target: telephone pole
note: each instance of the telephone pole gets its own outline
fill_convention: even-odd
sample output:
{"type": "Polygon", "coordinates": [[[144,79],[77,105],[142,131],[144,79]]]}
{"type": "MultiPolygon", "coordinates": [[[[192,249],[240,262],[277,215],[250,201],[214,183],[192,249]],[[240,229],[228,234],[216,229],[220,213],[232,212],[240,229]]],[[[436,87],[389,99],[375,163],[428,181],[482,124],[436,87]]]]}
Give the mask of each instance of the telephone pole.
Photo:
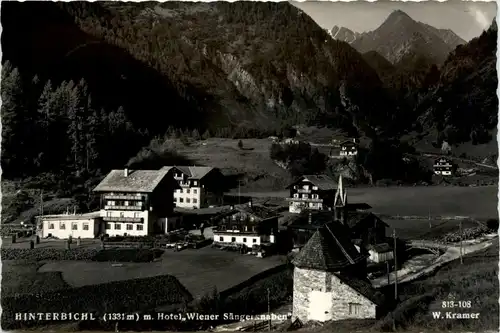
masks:
{"type": "Polygon", "coordinates": [[[396,301],[398,299],[398,295],[397,286],[398,282],[397,269],[398,269],[397,264],[397,246],[396,231],[397,230],[393,229],[394,251],[394,261],[395,279],[394,284],[395,288],[394,290],[395,294],[394,296],[396,301]]]}
{"type": "Polygon", "coordinates": [[[428,216],[429,226],[430,230],[432,227],[431,216],[430,211],[430,207],[429,209],[428,216]]]}
{"type": "Polygon", "coordinates": [[[463,264],[463,242],[462,244],[463,234],[462,226],[462,222],[460,219],[459,226],[460,244],[460,263],[463,264]]]}

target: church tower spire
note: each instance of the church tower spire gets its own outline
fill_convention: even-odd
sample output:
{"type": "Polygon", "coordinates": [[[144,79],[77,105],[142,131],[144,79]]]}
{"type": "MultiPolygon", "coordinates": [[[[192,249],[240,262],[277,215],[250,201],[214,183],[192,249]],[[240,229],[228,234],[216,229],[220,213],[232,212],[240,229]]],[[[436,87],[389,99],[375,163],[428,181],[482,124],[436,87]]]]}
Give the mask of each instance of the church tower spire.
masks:
{"type": "Polygon", "coordinates": [[[347,192],[345,188],[344,190],[342,175],[339,175],[339,179],[336,194],[335,192],[334,204],[334,208],[335,218],[345,224],[346,223],[347,213],[346,211],[347,207],[347,192]]]}

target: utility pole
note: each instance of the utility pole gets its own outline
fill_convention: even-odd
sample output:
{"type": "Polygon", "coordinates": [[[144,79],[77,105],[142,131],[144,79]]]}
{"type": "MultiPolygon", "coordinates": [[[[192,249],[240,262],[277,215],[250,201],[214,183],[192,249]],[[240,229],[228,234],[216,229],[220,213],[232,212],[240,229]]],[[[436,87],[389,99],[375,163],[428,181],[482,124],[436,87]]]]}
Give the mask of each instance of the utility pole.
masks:
{"type": "Polygon", "coordinates": [[[430,230],[432,227],[431,216],[430,211],[430,207],[429,209],[428,216],[429,226],[430,230]]]}
{"type": "Polygon", "coordinates": [[[268,311],[268,330],[271,331],[271,319],[270,302],[270,290],[271,289],[267,288],[267,295],[268,311]]]}
{"type": "Polygon", "coordinates": [[[394,290],[395,294],[394,296],[396,301],[398,299],[398,295],[397,286],[398,282],[397,269],[398,269],[397,264],[397,246],[396,231],[397,230],[393,229],[394,251],[394,260],[395,278],[395,282],[394,284],[395,288],[394,290]]]}
{"type": "Polygon", "coordinates": [[[389,261],[386,262],[387,270],[387,285],[390,285],[390,266],[389,261]]]}
{"type": "Polygon", "coordinates": [[[462,222],[460,219],[459,226],[460,244],[460,263],[463,264],[463,242],[462,244],[463,234],[462,226],[462,222]]]}

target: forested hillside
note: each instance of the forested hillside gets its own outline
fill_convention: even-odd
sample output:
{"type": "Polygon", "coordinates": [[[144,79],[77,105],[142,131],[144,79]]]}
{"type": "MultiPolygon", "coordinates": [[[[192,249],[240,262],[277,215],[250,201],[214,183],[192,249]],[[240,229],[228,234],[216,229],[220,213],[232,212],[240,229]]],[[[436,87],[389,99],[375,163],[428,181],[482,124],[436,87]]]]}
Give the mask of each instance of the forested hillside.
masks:
{"type": "Polygon", "coordinates": [[[347,135],[399,140],[399,136],[410,129],[435,128],[437,135],[455,142],[462,140],[484,141],[486,132],[497,123],[495,50],[496,46],[496,29],[492,29],[479,38],[457,48],[440,69],[431,59],[410,50],[393,65],[377,52],[359,53],[347,43],[334,40],[305,13],[286,2],[219,2],[215,3],[157,2],[126,3],[102,2],[7,2],[2,5],[2,137],[2,169],[6,178],[34,176],[45,172],[62,184],[76,176],[82,184],[92,175],[98,176],[113,168],[120,168],[155,137],[172,131],[229,137],[269,135],[295,124],[328,126],[344,131],[347,135]]]}

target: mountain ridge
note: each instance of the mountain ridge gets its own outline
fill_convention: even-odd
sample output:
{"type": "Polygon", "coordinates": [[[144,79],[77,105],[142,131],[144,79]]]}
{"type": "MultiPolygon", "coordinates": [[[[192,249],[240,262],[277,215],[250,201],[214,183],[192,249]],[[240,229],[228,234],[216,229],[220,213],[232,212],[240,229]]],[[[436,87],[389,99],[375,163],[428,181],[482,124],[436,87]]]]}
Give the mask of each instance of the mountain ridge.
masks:
{"type": "Polygon", "coordinates": [[[466,42],[450,29],[439,29],[427,24],[413,20],[410,16],[400,10],[395,10],[389,15],[379,27],[372,31],[361,33],[356,33],[346,28],[334,26],[337,32],[337,38],[348,42],[361,53],[365,53],[371,51],[376,51],[381,55],[392,63],[396,64],[409,54],[416,54],[427,57],[433,62],[441,65],[445,60],[448,54],[458,46],[466,42]],[[339,31],[345,32],[338,35],[339,31]]]}

